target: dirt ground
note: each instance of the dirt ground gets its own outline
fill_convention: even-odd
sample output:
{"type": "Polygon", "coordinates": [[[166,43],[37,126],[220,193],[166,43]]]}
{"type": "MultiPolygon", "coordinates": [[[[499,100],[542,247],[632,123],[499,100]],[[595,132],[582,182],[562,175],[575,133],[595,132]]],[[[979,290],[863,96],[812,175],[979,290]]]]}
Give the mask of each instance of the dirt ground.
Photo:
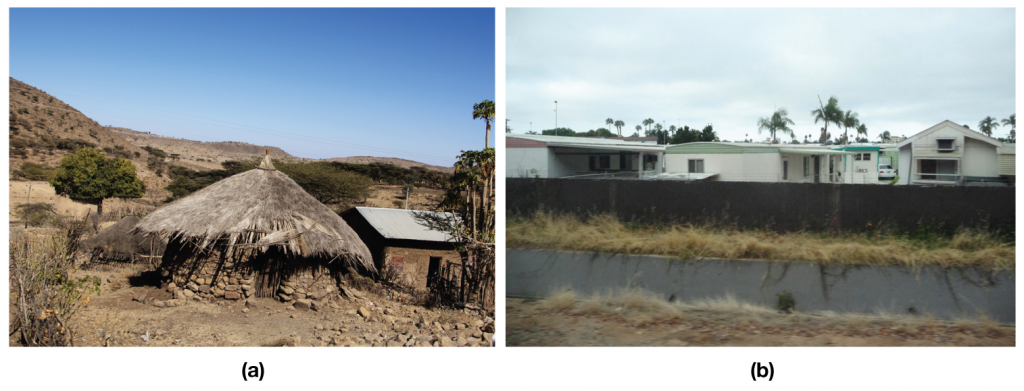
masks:
{"type": "MultiPolygon", "coordinates": [[[[88,213],[93,216],[97,210],[97,206],[74,201],[69,198],[56,195],[54,188],[44,181],[9,181],[10,186],[9,193],[9,216],[11,224],[24,223],[23,216],[18,213],[17,206],[26,203],[26,196],[31,203],[46,203],[54,205],[55,212],[69,215],[84,216],[88,213]],[[28,191],[31,184],[31,195],[28,191]]],[[[153,200],[149,198],[142,198],[137,200],[107,199],[103,202],[105,215],[116,213],[135,211],[150,212],[156,208],[147,204],[153,200]]]]}
{"type": "MultiPolygon", "coordinates": [[[[346,299],[336,296],[322,310],[300,309],[269,298],[259,298],[255,306],[247,307],[244,301],[219,300],[215,302],[189,301],[180,306],[161,308],[151,305],[153,301],[170,299],[171,295],[151,285],[153,273],[143,273],[147,268],[120,268],[100,265],[96,270],[76,271],[76,276],[97,276],[103,281],[100,295],[90,295],[88,304],[79,311],[74,346],[493,346],[494,311],[439,309],[430,309],[400,302],[367,292],[361,292],[362,298],[346,299]],[[143,292],[147,293],[142,303],[133,299],[143,292]]],[[[9,346],[19,346],[16,333],[10,337],[9,346]]]]}
{"type": "Polygon", "coordinates": [[[1015,327],[975,321],[943,322],[932,319],[877,316],[789,314],[768,310],[745,308],[737,305],[679,306],[670,314],[665,313],[665,305],[648,303],[639,308],[628,300],[601,303],[562,298],[538,300],[506,298],[507,346],[1015,346],[1015,327]]]}

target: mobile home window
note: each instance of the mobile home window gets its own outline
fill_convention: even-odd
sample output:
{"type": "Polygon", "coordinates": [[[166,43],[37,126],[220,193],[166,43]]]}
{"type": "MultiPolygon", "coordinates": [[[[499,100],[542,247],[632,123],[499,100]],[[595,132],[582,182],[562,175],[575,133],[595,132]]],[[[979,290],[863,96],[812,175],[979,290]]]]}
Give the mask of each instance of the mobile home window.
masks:
{"type": "Polygon", "coordinates": [[[811,161],[811,157],[804,157],[803,160],[803,176],[805,177],[810,176],[811,161]]]}
{"type": "Polygon", "coordinates": [[[688,162],[689,173],[704,173],[704,163],[703,159],[689,159],[688,162]]]}
{"type": "Polygon", "coordinates": [[[783,163],[783,174],[782,179],[784,180],[788,180],[788,161],[784,160],[783,163]]]}
{"type": "Polygon", "coordinates": [[[954,143],[955,139],[937,139],[938,149],[940,151],[954,151],[954,143]]]}

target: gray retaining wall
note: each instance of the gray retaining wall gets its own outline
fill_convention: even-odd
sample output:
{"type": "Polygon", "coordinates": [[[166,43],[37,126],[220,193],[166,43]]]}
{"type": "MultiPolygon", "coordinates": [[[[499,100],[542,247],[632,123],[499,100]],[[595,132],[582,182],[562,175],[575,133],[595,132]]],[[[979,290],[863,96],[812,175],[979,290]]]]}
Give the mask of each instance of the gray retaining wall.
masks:
{"type": "Polygon", "coordinates": [[[506,291],[508,296],[544,297],[559,289],[569,288],[584,294],[603,293],[614,288],[632,286],[682,300],[723,297],[728,294],[739,300],[775,308],[777,301],[776,294],[788,290],[795,298],[797,310],[805,312],[824,311],[863,313],[907,313],[912,311],[942,319],[985,316],[1002,323],[1015,324],[1015,270],[990,271],[973,268],[922,267],[917,269],[898,267],[823,265],[802,262],[789,262],[715,259],[687,260],[666,257],[515,249],[506,251],[506,291]]]}

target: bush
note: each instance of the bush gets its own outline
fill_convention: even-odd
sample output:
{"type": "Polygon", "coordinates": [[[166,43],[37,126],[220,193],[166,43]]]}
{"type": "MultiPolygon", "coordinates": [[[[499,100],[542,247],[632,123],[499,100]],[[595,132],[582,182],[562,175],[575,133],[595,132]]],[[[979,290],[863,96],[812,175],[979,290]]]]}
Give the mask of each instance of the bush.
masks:
{"type": "Polygon", "coordinates": [[[788,291],[784,291],[777,294],[777,309],[782,312],[792,313],[795,309],[795,300],[792,294],[788,291]]]}
{"type": "Polygon", "coordinates": [[[81,307],[89,302],[88,292],[99,293],[100,280],[96,277],[73,278],[74,264],[81,240],[87,226],[86,220],[69,217],[63,217],[58,220],[58,232],[50,236],[36,236],[25,233],[11,237],[9,249],[12,292],[13,317],[11,321],[13,331],[19,333],[18,339],[23,346],[73,346],[77,324],[76,313],[81,307]]]}
{"type": "Polygon", "coordinates": [[[26,179],[33,181],[49,181],[54,172],[55,168],[42,166],[34,163],[27,162],[22,164],[21,169],[15,172],[16,175],[20,175],[26,179]]]}

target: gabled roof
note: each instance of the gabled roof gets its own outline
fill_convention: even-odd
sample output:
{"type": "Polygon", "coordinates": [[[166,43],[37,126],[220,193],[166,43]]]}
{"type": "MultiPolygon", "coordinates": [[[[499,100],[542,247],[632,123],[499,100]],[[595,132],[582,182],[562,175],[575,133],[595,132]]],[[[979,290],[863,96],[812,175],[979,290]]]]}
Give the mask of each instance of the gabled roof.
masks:
{"type": "Polygon", "coordinates": [[[993,138],[986,136],[981,133],[964,127],[949,120],[946,120],[923,131],[911,136],[897,144],[896,148],[901,148],[912,143],[921,138],[943,127],[948,126],[961,132],[967,137],[988,143],[996,147],[1001,147],[1003,143],[993,138]]]}
{"type": "Polygon", "coordinates": [[[385,208],[363,207],[355,207],[356,211],[379,233],[386,239],[398,239],[443,242],[447,242],[449,238],[448,234],[444,232],[433,230],[422,224],[416,218],[416,214],[430,214],[451,217],[450,213],[385,208]]]}

